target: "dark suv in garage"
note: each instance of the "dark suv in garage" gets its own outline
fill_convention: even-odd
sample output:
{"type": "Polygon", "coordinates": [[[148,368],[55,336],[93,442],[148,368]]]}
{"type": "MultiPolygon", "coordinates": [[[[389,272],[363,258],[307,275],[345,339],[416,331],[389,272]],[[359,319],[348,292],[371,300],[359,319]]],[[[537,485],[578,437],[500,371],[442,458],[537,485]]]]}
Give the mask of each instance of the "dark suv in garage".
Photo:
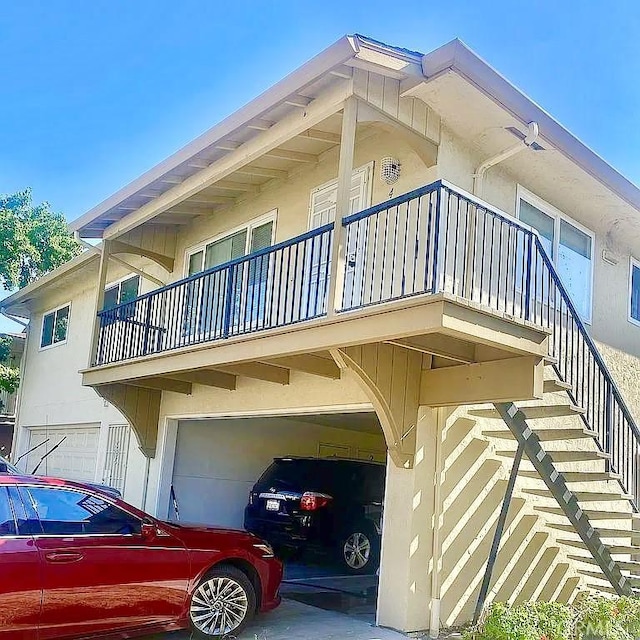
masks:
{"type": "Polygon", "coordinates": [[[247,530],[264,538],[276,546],[304,550],[318,547],[334,551],[344,568],[351,573],[372,573],[377,569],[379,562],[382,510],[385,480],[385,466],[379,463],[333,458],[326,459],[306,458],[276,458],[252,488],[245,511],[244,525],[247,530]]]}

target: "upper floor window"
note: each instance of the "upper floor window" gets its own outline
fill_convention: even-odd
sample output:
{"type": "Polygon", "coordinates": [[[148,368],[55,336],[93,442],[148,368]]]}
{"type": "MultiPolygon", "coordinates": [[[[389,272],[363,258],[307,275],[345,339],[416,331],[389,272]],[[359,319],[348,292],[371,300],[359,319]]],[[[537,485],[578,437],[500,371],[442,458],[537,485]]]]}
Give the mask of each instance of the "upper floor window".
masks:
{"type": "Polygon", "coordinates": [[[103,309],[109,309],[130,301],[138,297],[140,278],[137,274],[119,281],[109,286],[105,289],[103,309]]]}
{"type": "Polygon", "coordinates": [[[192,275],[242,257],[250,253],[269,247],[272,243],[275,220],[275,212],[254,221],[243,227],[220,237],[204,245],[192,250],[188,254],[188,275],[192,275]]]}
{"type": "Polygon", "coordinates": [[[43,318],[41,341],[41,348],[49,347],[55,344],[64,343],[67,339],[70,310],[70,304],[66,304],[45,314],[43,318]]]}
{"type": "Polygon", "coordinates": [[[629,318],[631,322],[640,325],[640,262],[631,257],[630,266],[630,295],[629,318]]]}
{"type": "Polygon", "coordinates": [[[589,323],[591,319],[593,279],[593,250],[594,238],[593,233],[569,218],[536,196],[519,187],[517,211],[520,220],[538,231],[542,245],[552,260],[563,284],[582,319],[589,323]]]}

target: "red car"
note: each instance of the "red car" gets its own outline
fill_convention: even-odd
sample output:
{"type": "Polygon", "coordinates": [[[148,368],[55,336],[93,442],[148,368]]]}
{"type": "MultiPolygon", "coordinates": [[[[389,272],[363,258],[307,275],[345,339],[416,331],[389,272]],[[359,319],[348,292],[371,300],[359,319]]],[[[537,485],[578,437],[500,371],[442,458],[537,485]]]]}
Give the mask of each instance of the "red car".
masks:
{"type": "Polygon", "coordinates": [[[177,525],[163,522],[100,490],[64,480],[6,475],[0,477],[0,638],[10,640],[68,640],[84,638],[117,639],[191,627],[198,638],[218,638],[238,633],[256,612],[274,609],[280,602],[278,591],[282,576],[282,566],[269,545],[253,535],[242,531],[177,525]]]}

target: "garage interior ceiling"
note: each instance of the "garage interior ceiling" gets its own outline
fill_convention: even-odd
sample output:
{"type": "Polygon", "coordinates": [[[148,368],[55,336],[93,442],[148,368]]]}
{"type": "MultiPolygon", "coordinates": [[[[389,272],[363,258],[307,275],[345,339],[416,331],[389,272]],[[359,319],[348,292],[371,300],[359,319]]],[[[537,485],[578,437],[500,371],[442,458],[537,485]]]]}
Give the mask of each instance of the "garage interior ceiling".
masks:
{"type": "Polygon", "coordinates": [[[374,411],[369,412],[347,413],[333,413],[302,415],[284,417],[285,420],[300,423],[306,423],[335,428],[375,434],[381,434],[381,427],[379,421],[374,411]]]}

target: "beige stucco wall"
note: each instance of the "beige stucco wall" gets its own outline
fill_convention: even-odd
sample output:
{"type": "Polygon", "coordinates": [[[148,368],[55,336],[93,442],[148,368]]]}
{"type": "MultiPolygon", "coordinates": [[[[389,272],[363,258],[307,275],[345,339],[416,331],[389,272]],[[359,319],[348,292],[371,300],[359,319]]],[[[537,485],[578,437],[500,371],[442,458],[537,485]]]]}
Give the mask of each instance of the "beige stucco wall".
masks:
{"type": "MultiPolygon", "coordinates": [[[[17,456],[28,448],[30,427],[62,427],[80,425],[100,425],[100,436],[95,481],[102,482],[109,425],[126,424],[126,419],[113,407],[101,399],[92,389],[82,386],[80,370],[86,368],[93,324],[95,300],[95,273],[89,263],[83,271],[68,280],[56,290],[38,299],[30,323],[25,350],[14,450],[17,456]],[[44,349],[39,348],[43,315],[50,310],[71,302],[67,341],[44,349]]],[[[140,505],[142,498],[145,462],[132,433],[129,449],[125,490],[125,498],[135,504],[140,505]]],[[[125,273],[117,272],[114,277],[119,277],[125,273]]]]}

